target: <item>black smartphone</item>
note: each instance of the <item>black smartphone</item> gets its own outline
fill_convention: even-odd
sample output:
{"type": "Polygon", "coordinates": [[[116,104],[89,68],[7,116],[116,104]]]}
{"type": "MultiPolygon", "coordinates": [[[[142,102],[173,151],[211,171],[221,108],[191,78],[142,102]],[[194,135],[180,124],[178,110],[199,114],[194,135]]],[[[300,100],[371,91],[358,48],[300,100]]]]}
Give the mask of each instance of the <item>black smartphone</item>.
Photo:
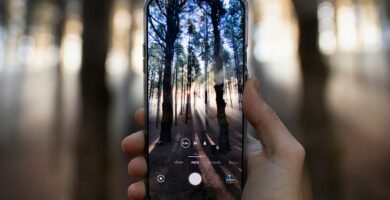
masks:
{"type": "Polygon", "coordinates": [[[247,76],[246,58],[247,40],[247,3],[242,0],[147,0],[145,4],[145,48],[146,128],[147,134],[146,157],[148,165],[148,177],[146,183],[148,199],[221,199],[225,200],[234,199],[240,199],[245,179],[245,122],[242,111],[242,103],[244,83],[247,76]]]}

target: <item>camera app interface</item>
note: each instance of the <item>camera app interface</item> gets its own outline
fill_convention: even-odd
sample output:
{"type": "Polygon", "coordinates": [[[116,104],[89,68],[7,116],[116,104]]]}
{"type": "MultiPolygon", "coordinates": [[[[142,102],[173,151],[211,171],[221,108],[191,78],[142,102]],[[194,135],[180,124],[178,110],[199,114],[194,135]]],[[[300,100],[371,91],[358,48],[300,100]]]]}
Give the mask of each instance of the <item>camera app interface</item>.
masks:
{"type": "Polygon", "coordinates": [[[242,102],[245,67],[245,7],[242,1],[238,0],[150,0],[147,6],[147,104],[148,120],[147,129],[148,133],[149,189],[150,199],[240,199],[242,187],[243,135],[243,125],[242,102]]]}

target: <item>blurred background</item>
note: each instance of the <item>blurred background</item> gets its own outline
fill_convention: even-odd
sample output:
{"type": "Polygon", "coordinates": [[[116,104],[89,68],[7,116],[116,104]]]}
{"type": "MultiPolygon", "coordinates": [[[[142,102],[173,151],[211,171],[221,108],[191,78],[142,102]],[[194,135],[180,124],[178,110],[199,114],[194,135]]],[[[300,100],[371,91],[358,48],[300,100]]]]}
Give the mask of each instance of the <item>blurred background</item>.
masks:
{"type": "MultiPolygon", "coordinates": [[[[130,157],[120,152],[120,140],[139,128],[134,123],[133,112],[143,106],[143,0],[0,0],[0,199],[9,200],[28,199],[35,200],[102,199],[126,199],[127,186],[133,181],[127,176],[127,163],[130,157]]],[[[254,0],[250,2],[249,39],[250,43],[249,52],[250,74],[261,79],[263,96],[306,148],[303,196],[305,200],[337,199],[356,200],[377,199],[390,200],[390,88],[390,0],[254,0]]]]}

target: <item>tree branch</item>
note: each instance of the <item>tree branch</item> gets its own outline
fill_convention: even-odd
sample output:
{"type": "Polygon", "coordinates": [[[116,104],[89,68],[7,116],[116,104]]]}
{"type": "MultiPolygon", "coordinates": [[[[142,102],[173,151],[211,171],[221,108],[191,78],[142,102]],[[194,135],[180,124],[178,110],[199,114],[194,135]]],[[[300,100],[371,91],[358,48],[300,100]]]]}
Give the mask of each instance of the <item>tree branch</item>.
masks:
{"type": "Polygon", "coordinates": [[[153,36],[150,32],[148,35],[154,39],[154,43],[155,41],[158,45],[159,43],[159,46],[163,49],[161,50],[165,51],[165,46],[161,41],[161,40],[154,35],[153,36]]]}
{"type": "Polygon", "coordinates": [[[151,15],[150,14],[151,19],[158,23],[162,25],[164,25],[164,23],[158,20],[154,17],[151,15]]]}
{"type": "Polygon", "coordinates": [[[160,4],[161,1],[160,0],[156,0],[156,3],[158,7],[161,12],[161,14],[165,16],[165,18],[166,16],[167,18],[166,13],[164,13],[162,6],[160,4]]]}
{"type": "Polygon", "coordinates": [[[211,13],[207,12],[207,10],[202,6],[201,2],[204,2],[202,1],[198,1],[200,0],[196,1],[197,5],[201,8],[206,15],[211,16],[211,13]]]}
{"type": "Polygon", "coordinates": [[[187,0],[183,0],[181,4],[179,6],[180,11],[184,6],[186,4],[187,0]]]}
{"type": "MultiPolygon", "coordinates": [[[[158,23],[159,25],[164,26],[166,25],[162,22],[158,20],[154,17],[151,15],[150,14],[151,19],[158,23]]],[[[163,33],[163,35],[166,35],[166,30],[164,29],[166,28],[162,29],[163,33]]]]}
{"type": "Polygon", "coordinates": [[[165,37],[158,31],[154,24],[152,20],[150,20],[150,23],[152,28],[155,32],[158,37],[162,40],[165,41],[165,37]]]}

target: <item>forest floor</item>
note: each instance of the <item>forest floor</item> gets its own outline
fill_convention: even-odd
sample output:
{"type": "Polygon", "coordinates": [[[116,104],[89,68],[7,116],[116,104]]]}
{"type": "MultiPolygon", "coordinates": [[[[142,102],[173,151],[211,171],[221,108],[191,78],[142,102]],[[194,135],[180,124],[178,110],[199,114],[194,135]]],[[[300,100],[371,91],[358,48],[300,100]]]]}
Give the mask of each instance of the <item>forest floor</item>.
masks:
{"type": "Polygon", "coordinates": [[[227,110],[229,125],[229,140],[231,145],[231,149],[228,153],[222,154],[218,152],[218,123],[216,115],[216,109],[210,108],[206,119],[204,104],[199,103],[201,98],[195,97],[196,101],[192,104],[190,119],[185,125],[185,114],[178,115],[178,126],[173,126],[172,135],[173,141],[167,144],[157,146],[156,143],[159,138],[159,129],[156,129],[156,121],[151,120],[149,125],[150,129],[148,134],[149,138],[149,166],[153,166],[153,170],[149,170],[149,186],[155,188],[151,193],[151,198],[156,197],[163,199],[174,196],[178,199],[239,199],[241,191],[242,167],[242,144],[241,123],[239,118],[232,113],[239,110],[227,110]],[[194,186],[190,184],[188,178],[190,174],[195,172],[201,174],[202,178],[202,183],[198,186],[194,186]],[[191,142],[188,148],[182,147],[182,140],[189,139],[191,142]],[[234,179],[234,183],[226,184],[226,178],[229,175],[233,175],[234,179]],[[156,178],[160,175],[164,175],[165,179],[164,183],[159,183],[156,178]],[[206,120],[208,120],[208,128],[206,128],[206,120]]]}

